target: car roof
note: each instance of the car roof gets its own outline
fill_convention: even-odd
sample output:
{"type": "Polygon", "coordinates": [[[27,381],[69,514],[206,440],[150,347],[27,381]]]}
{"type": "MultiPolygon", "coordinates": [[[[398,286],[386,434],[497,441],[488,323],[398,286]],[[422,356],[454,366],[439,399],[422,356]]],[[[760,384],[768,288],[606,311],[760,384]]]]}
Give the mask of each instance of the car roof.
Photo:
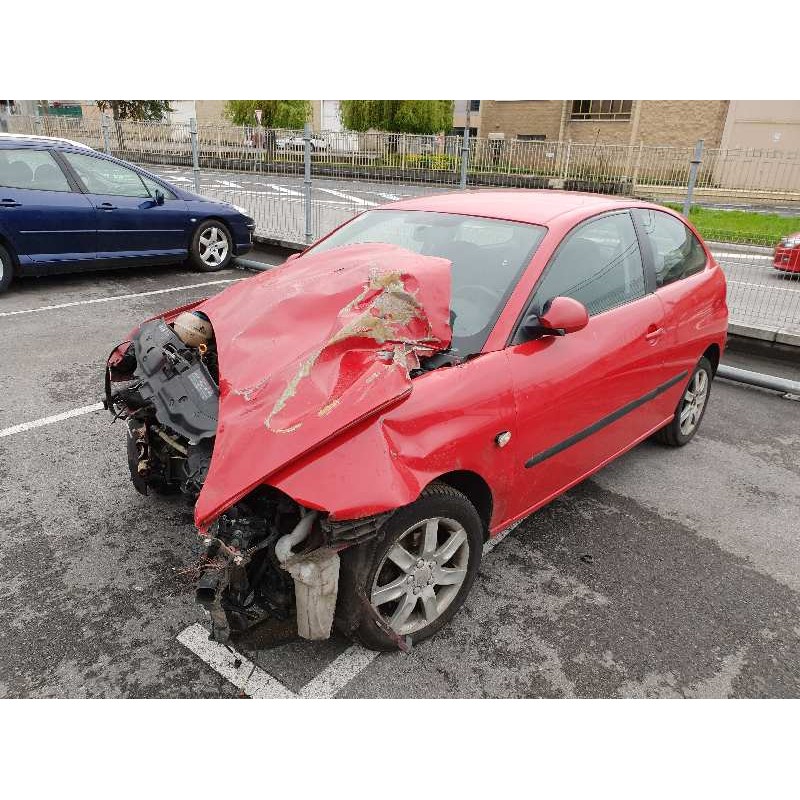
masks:
{"type": "Polygon", "coordinates": [[[418,197],[383,205],[381,209],[414,210],[480,216],[534,224],[547,225],[556,218],[564,215],[588,217],[609,210],[632,207],[655,207],[648,203],[627,198],[595,194],[545,189],[541,190],[515,189],[498,190],[488,189],[473,189],[450,193],[418,197]]]}
{"type": "Polygon", "coordinates": [[[7,142],[15,144],[23,144],[38,145],[49,144],[66,145],[82,149],[94,150],[87,145],[68,139],[57,137],[53,137],[24,134],[0,133],[0,146],[7,142]]]}

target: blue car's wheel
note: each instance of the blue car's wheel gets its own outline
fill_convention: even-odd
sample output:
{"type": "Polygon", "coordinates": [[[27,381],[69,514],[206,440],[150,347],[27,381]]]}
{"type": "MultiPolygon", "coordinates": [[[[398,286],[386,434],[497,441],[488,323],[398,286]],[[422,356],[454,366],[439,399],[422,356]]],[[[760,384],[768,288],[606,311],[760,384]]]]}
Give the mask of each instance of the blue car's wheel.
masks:
{"type": "Polygon", "coordinates": [[[11,282],[13,274],[13,265],[11,257],[8,251],[2,246],[0,246],[0,292],[5,291],[11,282]]]}
{"type": "Polygon", "coordinates": [[[209,272],[221,270],[228,266],[233,256],[233,245],[231,235],[225,225],[217,220],[206,220],[199,225],[193,236],[190,254],[191,260],[195,267],[202,271],[209,272]]]}

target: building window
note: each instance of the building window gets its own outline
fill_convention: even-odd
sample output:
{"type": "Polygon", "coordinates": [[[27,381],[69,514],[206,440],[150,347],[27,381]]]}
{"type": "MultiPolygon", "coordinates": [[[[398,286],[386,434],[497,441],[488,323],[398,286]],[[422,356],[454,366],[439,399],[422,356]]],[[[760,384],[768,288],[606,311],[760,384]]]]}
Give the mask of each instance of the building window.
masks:
{"type": "Polygon", "coordinates": [[[546,141],[546,135],[540,134],[517,134],[516,139],[520,141],[546,141]]]}
{"type": "Polygon", "coordinates": [[[480,111],[480,100],[469,100],[469,108],[470,112],[476,112],[480,111]]]}
{"type": "Polygon", "coordinates": [[[571,120],[609,120],[613,121],[630,119],[632,110],[632,100],[572,100],[571,120]]]}
{"type": "MultiPolygon", "coordinates": [[[[453,127],[449,135],[454,136],[463,137],[464,133],[464,127],[453,127]]],[[[475,127],[470,127],[469,132],[470,138],[476,138],[479,130],[475,127]]]]}

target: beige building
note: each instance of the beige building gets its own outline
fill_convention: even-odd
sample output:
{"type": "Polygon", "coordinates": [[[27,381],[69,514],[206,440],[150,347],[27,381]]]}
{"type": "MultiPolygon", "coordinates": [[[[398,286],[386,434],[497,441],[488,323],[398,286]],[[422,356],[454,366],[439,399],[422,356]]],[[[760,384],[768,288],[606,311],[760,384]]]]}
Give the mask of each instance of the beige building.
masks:
{"type": "Polygon", "coordinates": [[[581,143],[615,144],[624,145],[643,143],[647,145],[690,146],[702,137],[707,147],[720,147],[729,104],[728,100],[703,100],[697,101],[661,100],[481,100],[480,105],[480,122],[479,135],[483,137],[513,139],[571,141],[581,143]]]}
{"type": "Polygon", "coordinates": [[[758,149],[781,152],[800,152],[800,101],[731,100],[722,136],[721,147],[728,149],[758,149]]]}

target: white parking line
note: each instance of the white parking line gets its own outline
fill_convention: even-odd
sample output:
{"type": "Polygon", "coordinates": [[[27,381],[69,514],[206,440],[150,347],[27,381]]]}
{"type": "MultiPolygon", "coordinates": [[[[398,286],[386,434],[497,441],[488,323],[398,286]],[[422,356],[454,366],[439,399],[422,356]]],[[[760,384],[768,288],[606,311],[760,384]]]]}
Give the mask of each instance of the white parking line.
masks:
{"type": "Polygon", "coordinates": [[[800,289],[796,289],[784,287],[769,286],[765,284],[747,282],[739,281],[728,278],[726,282],[733,284],[755,287],[772,291],[782,291],[796,293],[800,293],[800,289]]]}
{"type": "Polygon", "coordinates": [[[174,292],[178,291],[236,282],[244,280],[244,278],[219,280],[143,292],[120,295],[76,301],[22,310],[0,312],[0,317],[4,317],[20,315],[92,304],[103,303],[120,300],[125,300],[174,292]]]}
{"type": "Polygon", "coordinates": [[[378,205],[377,203],[332,189],[328,189],[317,186],[315,187],[316,191],[324,192],[342,198],[360,206],[374,206],[378,205]]]}
{"type": "Polygon", "coordinates": [[[32,421],[5,428],[0,430],[0,438],[19,433],[36,428],[48,425],[86,414],[95,412],[104,409],[102,402],[90,405],[74,409],[58,414],[32,421]]]}
{"type": "Polygon", "coordinates": [[[750,253],[726,252],[718,252],[712,251],[712,255],[717,259],[752,259],[773,260],[773,255],[750,253]]]}
{"type": "MultiPolygon", "coordinates": [[[[178,641],[192,651],[207,664],[250,697],[278,699],[284,698],[331,699],[373,662],[381,653],[353,645],[335,659],[296,694],[275,678],[238,652],[210,639],[208,630],[197,622],[178,635],[178,641]]],[[[485,543],[483,547],[484,555],[492,550],[522,522],[513,524],[485,543]]]]}
{"type": "Polygon", "coordinates": [[[239,653],[230,650],[219,643],[209,639],[209,631],[197,623],[183,630],[177,637],[178,641],[198,656],[202,660],[244,693],[253,698],[276,699],[285,699],[296,698],[295,694],[277,680],[239,653]]]}
{"type": "Polygon", "coordinates": [[[304,687],[300,691],[298,696],[304,698],[330,699],[334,697],[340,690],[365,669],[379,655],[378,651],[373,651],[354,645],[339,656],[318,675],[304,687]]]}

